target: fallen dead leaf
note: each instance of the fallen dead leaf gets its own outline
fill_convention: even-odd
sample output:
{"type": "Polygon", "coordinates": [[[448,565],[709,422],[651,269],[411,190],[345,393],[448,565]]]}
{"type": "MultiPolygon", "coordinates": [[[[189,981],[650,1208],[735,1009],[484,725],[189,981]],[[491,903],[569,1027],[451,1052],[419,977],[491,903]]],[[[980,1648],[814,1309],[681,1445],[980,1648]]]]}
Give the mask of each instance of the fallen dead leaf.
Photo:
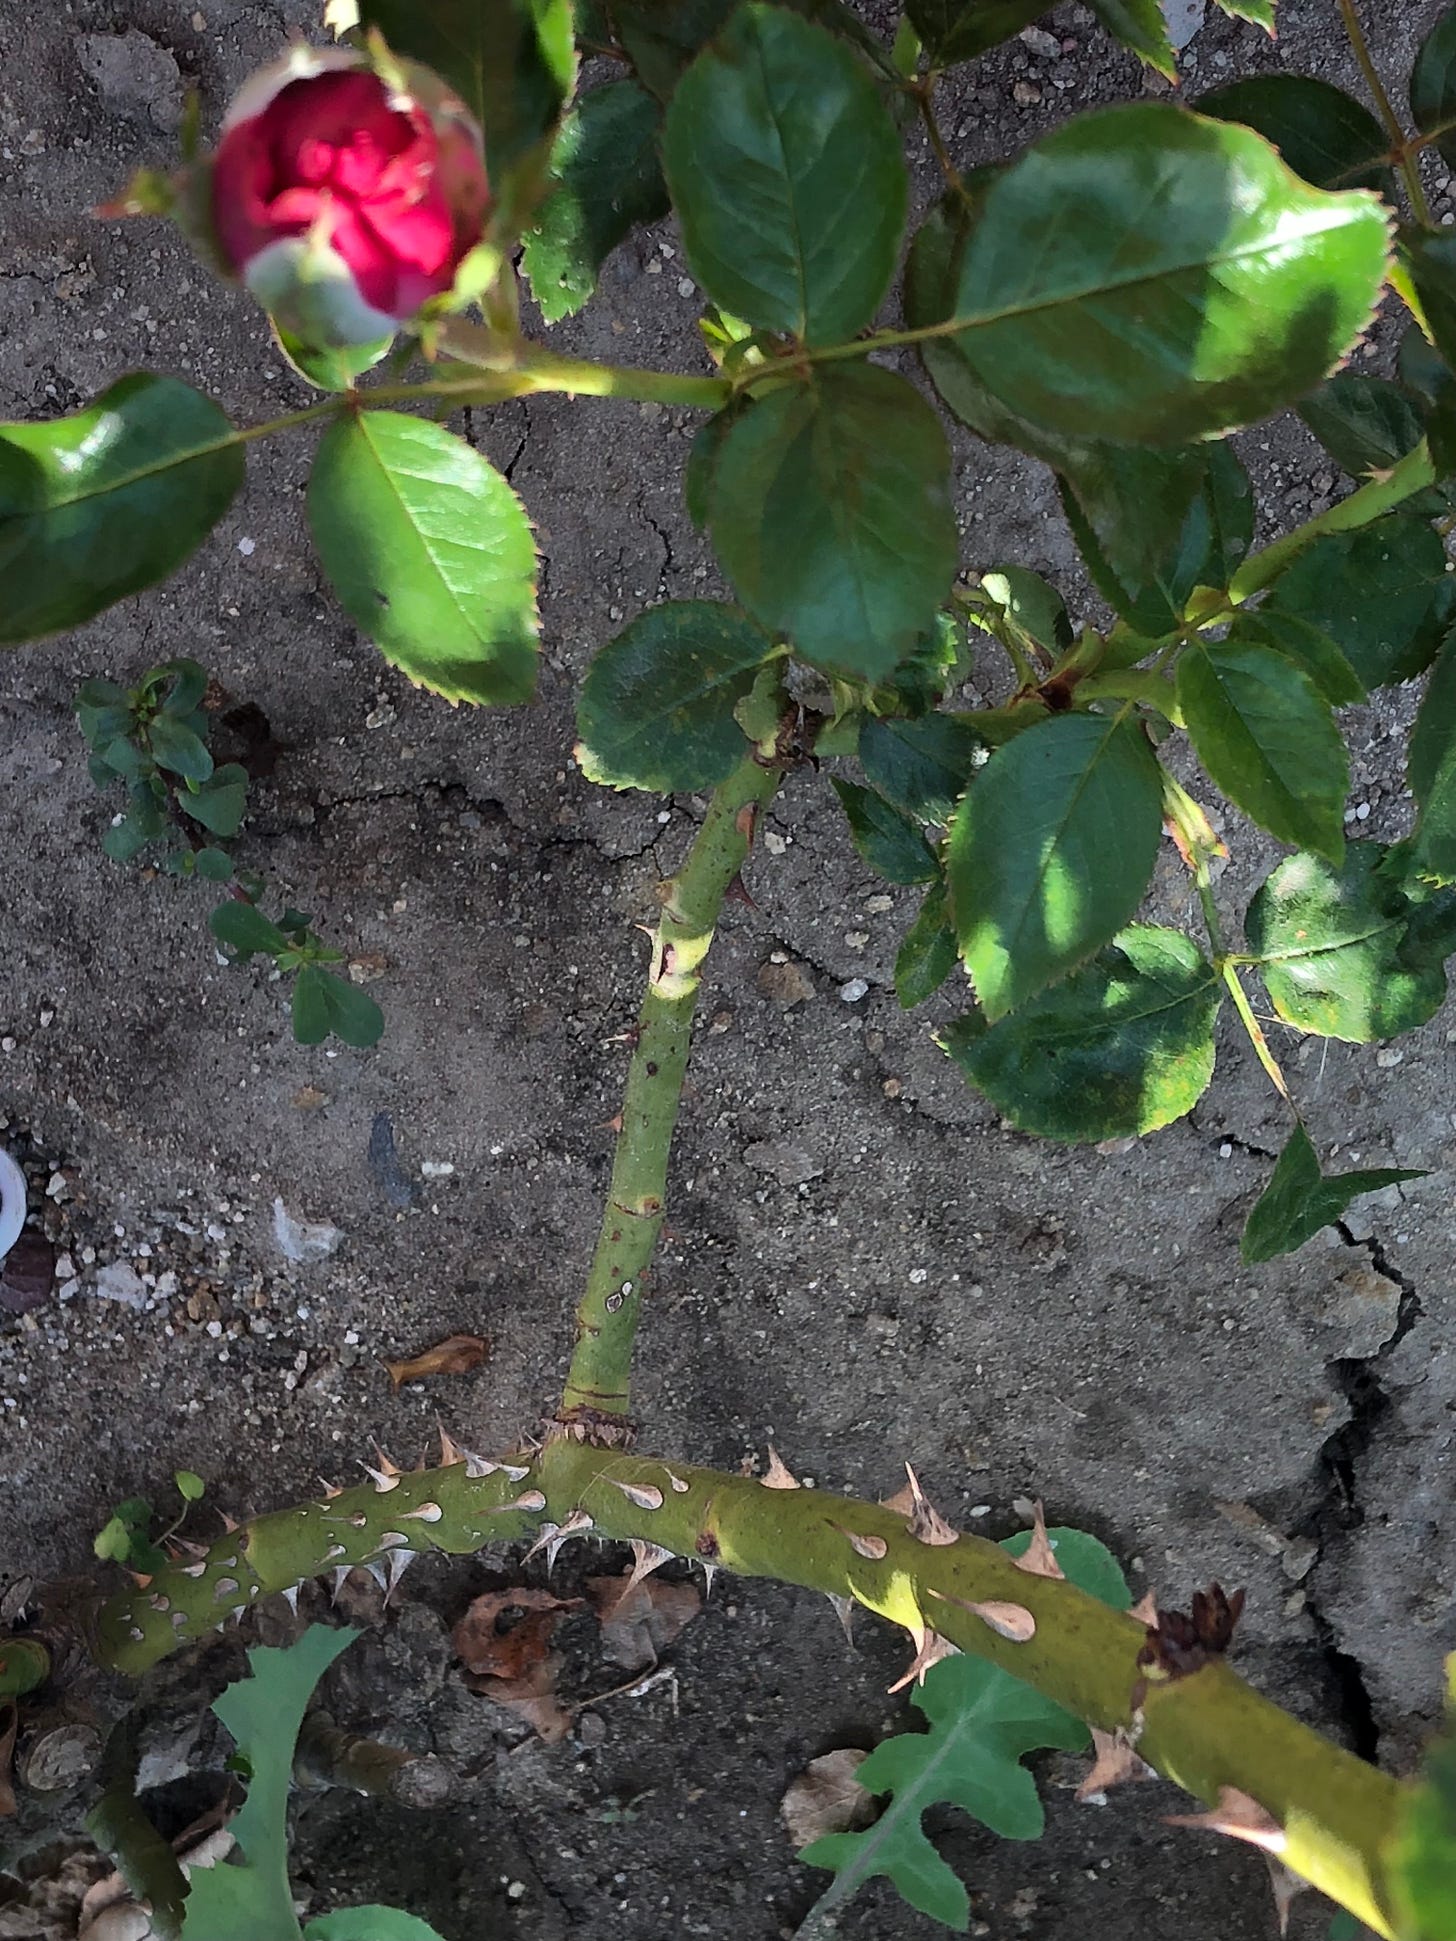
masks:
{"type": "Polygon", "coordinates": [[[573,1714],[556,1697],[556,1679],[564,1661],[559,1654],[549,1654],[526,1675],[515,1679],[466,1673],[463,1681],[468,1689],[489,1699],[531,1727],[543,1743],[556,1744],[571,1730],[573,1714]]]}
{"type": "Polygon", "coordinates": [[[862,1749],[839,1748],[812,1760],[787,1789],[780,1804],[780,1812],[796,1851],[827,1835],[866,1827],[875,1817],[875,1797],[857,1782],[856,1774],[867,1755],[862,1749]]]}
{"type": "Polygon", "coordinates": [[[476,1596],[452,1632],[452,1646],[469,1673],[491,1679],[516,1682],[526,1677],[547,1660],[551,1638],[563,1612],[582,1607],[579,1599],[562,1600],[543,1590],[519,1588],[476,1596]]]}
{"type": "Polygon", "coordinates": [[[441,1375],[469,1373],[487,1358],[489,1345],[484,1337],[462,1333],[449,1336],[414,1357],[398,1361],[384,1361],[384,1365],[396,1393],[405,1383],[441,1375]]]}
{"type": "Polygon", "coordinates": [[[664,1581],[656,1576],[633,1583],[629,1576],[588,1578],[587,1589],[600,1621],[603,1657],[631,1673],[656,1666],[661,1653],[701,1610],[702,1596],[692,1584],[664,1581]]]}

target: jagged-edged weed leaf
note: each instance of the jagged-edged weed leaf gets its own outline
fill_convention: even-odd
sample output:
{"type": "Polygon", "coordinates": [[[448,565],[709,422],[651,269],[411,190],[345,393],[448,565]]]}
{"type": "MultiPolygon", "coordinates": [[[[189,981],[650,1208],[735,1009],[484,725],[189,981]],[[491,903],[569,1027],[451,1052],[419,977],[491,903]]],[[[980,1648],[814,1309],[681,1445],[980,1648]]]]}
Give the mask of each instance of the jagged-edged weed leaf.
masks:
{"type": "Polygon", "coordinates": [[[1390,1867],[1400,1935],[1412,1941],[1456,1941],[1456,1654],[1446,1659],[1447,1705],[1445,1724],[1427,1749],[1418,1782],[1404,1800],[1397,1837],[1390,1851],[1390,1867]]]}
{"type": "Polygon", "coordinates": [[[418,1916],[397,1908],[375,1905],[344,1908],[311,1921],[303,1931],[303,1941],[443,1941],[437,1930],[418,1916]]]}
{"type": "Polygon", "coordinates": [[[1424,429],[1419,411],[1402,387],[1386,379],[1338,372],[1296,407],[1298,414],[1331,457],[1353,477],[1360,478],[1388,469],[1420,442],[1424,429]]]}
{"type": "Polygon", "coordinates": [[[565,121],[552,154],[553,184],[526,238],[523,265],[544,319],[550,324],[577,312],[593,293],[602,264],[636,224],[655,221],[668,211],[668,199],[657,150],[662,108],[652,96],[631,80],[609,83],[586,94],[565,121]]]}
{"type": "Polygon", "coordinates": [[[1304,670],[1323,698],[1336,708],[1366,699],[1366,687],[1334,642],[1316,626],[1297,615],[1266,605],[1254,610],[1241,610],[1229,628],[1227,639],[1234,643],[1257,644],[1271,649],[1304,670]]]}
{"type": "Polygon", "coordinates": [[[873,319],[893,275],[907,206],[908,180],[897,130],[867,69],[850,49],[823,29],[783,9],[748,0],[681,79],[669,105],[662,143],[665,168],[692,272],[713,301],[754,325],[822,345],[844,341],[873,319]]]}
{"type": "Polygon", "coordinates": [[[935,854],[914,824],[874,791],[835,777],[832,783],[849,822],[852,841],[863,862],[889,881],[904,886],[937,880],[940,870],[935,854]]]}
{"type": "Polygon", "coordinates": [[[313,1625],[288,1648],[254,1647],[247,1652],[252,1675],[232,1683],[211,1707],[233,1737],[248,1772],[247,1799],[230,1824],[243,1858],[239,1864],[226,1860],[191,1873],[182,1941],[288,1941],[300,1935],[287,1873],[287,1808],[295,1743],[313,1690],[328,1667],[358,1634],[354,1630],[313,1625]]]}
{"type": "Polygon", "coordinates": [[[1447,572],[1444,546],[1427,519],[1398,511],[1354,532],[1321,535],[1292,562],[1273,587],[1262,611],[1290,613],[1321,629],[1335,643],[1368,689],[1413,678],[1430,663],[1456,608],[1456,584],[1447,572]]]}
{"type": "Polygon", "coordinates": [[[1448,165],[1456,166],[1456,7],[1447,7],[1421,45],[1410,77],[1409,99],[1416,128],[1423,134],[1441,130],[1434,145],[1448,165]]]}
{"type": "Polygon", "coordinates": [[[237,962],[246,962],[254,954],[277,955],[289,947],[289,939],[282,929],[264,916],[252,903],[236,898],[218,905],[209,916],[209,928],[214,936],[234,953],[237,962]]]}
{"type": "Polygon", "coordinates": [[[1072,969],[1123,928],[1133,915],[1151,877],[1161,829],[1161,795],[1158,766],[1142,730],[1133,722],[1078,713],[1055,716],[1022,733],[992,756],[958,807],[949,838],[948,873],[956,932],[983,1011],[993,1023],[1072,969]]]}
{"type": "Polygon", "coordinates": [[[1194,747],[1214,784],[1250,817],[1282,841],[1311,847],[1338,864],[1344,850],[1343,811],[1349,776],[1348,754],[1327,702],[1304,670],[1282,654],[1260,644],[1231,641],[1210,644],[1200,639],[1189,644],[1178,659],[1176,697],[1194,747]]]}
{"type": "Polygon", "coordinates": [[[1408,754],[1408,778],[1419,810],[1410,863],[1416,875],[1441,885],[1456,882],[1456,632],[1449,633],[1434,664],[1411,736],[1408,754]]]}
{"type": "Polygon", "coordinates": [[[977,1012],[959,1019],[941,1035],[944,1047],[969,1078],[1018,1129],[1054,1139],[1086,1142],[1147,1133],[1172,1122],[1192,1108],[1211,1080],[1214,1064],[1214,1029],[1222,990],[1215,970],[1187,938],[1171,930],[1136,925],[1063,980],[989,1027],[977,1012]]]}
{"type": "Polygon", "coordinates": [[[986,754],[986,744],[970,720],[949,713],[933,712],[918,717],[866,716],[860,730],[858,748],[860,763],[871,786],[904,814],[930,825],[946,825],[977,764],[986,754]]]}
{"type": "Polygon", "coordinates": [[[1014,564],[993,566],[981,573],[981,589],[992,604],[991,625],[997,636],[1026,652],[1035,646],[1056,660],[1072,645],[1073,627],[1064,603],[1057,589],[1033,571],[1014,564]]]}
{"type": "Polygon", "coordinates": [[[1016,35],[1022,28],[1034,22],[1045,9],[1037,0],[907,0],[905,12],[921,40],[931,68],[937,69],[970,60],[1016,35]]]}
{"type": "Polygon", "coordinates": [[[187,815],[218,837],[227,840],[237,835],[244,817],[249,777],[240,763],[229,763],[213,770],[207,780],[189,789],[181,803],[187,815]]]}
{"type": "Polygon", "coordinates": [[[0,646],[80,625],[119,599],[164,579],[182,565],[222,517],[244,478],[243,447],[218,405],[178,379],[140,373],[124,377],[78,414],[36,422],[0,425],[0,561],[5,585],[0,607],[0,646]]]}
{"type": "Polygon", "coordinates": [[[1161,0],[1086,0],[1089,7],[1106,31],[1144,61],[1170,79],[1177,78],[1177,56],[1172,44],[1161,0]]]}
{"type": "Polygon", "coordinates": [[[962,252],[951,312],[963,325],[948,341],[973,378],[1019,416],[1059,437],[1163,444],[1196,440],[1265,415],[1311,388],[1339,362],[1372,314],[1388,265],[1388,214],[1379,199],[1364,192],[1333,195],[1314,189],[1285,167],[1265,140],[1238,125],[1197,117],[1165,104],[1143,102],[1082,115],[1035,144],[990,183],[962,252]]]}
{"type": "Polygon", "coordinates": [[[1267,1186],[1250,1214],[1241,1238],[1240,1253],[1245,1264],[1257,1264],[1298,1248],[1326,1226],[1341,1218],[1352,1201],[1362,1195],[1404,1181],[1426,1176],[1420,1171],[1384,1168],[1364,1169],[1323,1176],[1314,1147],[1302,1125],[1297,1124],[1278,1160],[1267,1186]]]}
{"type": "Polygon", "coordinates": [[[1392,178],[1388,162],[1389,140],[1376,117],[1363,104],[1333,84],[1308,75],[1268,74],[1248,77],[1209,90],[1191,104],[1199,114],[1251,127],[1276,146],[1290,170],[1314,186],[1326,190],[1367,189],[1381,191],[1390,189],[1392,178]]]}
{"type": "Polygon", "coordinates": [[[948,898],[944,883],[936,883],[927,892],[919,912],[901,940],[894,967],[895,992],[902,1008],[908,1010],[925,1001],[942,985],[957,963],[956,937],[950,923],[948,898]]]}
{"type": "Polygon", "coordinates": [[[368,1049],[378,1042],[384,1027],[383,1013],[373,998],[346,978],[310,962],[298,969],[292,992],[292,1025],[295,1042],[304,1045],[318,1044],[331,1034],[353,1048],[368,1049]]]}
{"type": "Polygon", "coordinates": [[[1290,856],[1265,880],[1249,905],[1244,925],[1249,945],[1278,1016],[1299,1030],[1356,1043],[1377,1042],[1417,1028],[1435,1015],[1446,995],[1445,957],[1456,947],[1456,895],[1443,894],[1426,902],[1412,902],[1388,867],[1389,853],[1381,843],[1349,842],[1339,870],[1315,855],[1290,856]]]}
{"type": "Polygon", "coordinates": [[[724,780],[748,750],[734,709],[749,693],[773,643],[757,626],[729,606],[705,601],[675,601],[652,606],[600,650],[589,669],[579,697],[577,760],[590,781],[668,793],[711,787],[724,780]]]}
{"type": "MultiPolygon", "coordinates": [[[[1090,1737],[1082,1722],[1003,1669],[970,1656],[956,1655],[931,1666],[912,1701],[931,1729],[884,1740],[856,1771],[857,1782],[871,1792],[893,1796],[876,1822],[865,1831],[830,1835],[808,1845],[798,1857],[808,1864],[834,1870],[836,1878],[813,1912],[825,1915],[877,1875],[887,1876],[910,1905],[958,1932],[968,1927],[969,1903],[965,1889],[922,1830],[923,1812],[938,1804],[957,1805],[1004,1838],[1035,1839],[1043,1833],[1045,1817],[1034,1779],[1020,1762],[1027,1753],[1042,1748],[1082,1749],[1090,1737]]],[[[1055,1528],[1047,1533],[1067,1580],[1119,1610],[1130,1603],[1122,1572],[1106,1547],[1086,1532],[1055,1528]]],[[[1024,1532],[1002,1544],[1013,1555],[1024,1554],[1032,1533],[1024,1532]]]]}
{"type": "Polygon", "coordinates": [[[959,542],[949,493],[949,448],[935,411],[905,378],[872,364],[836,363],[815,371],[803,384],[778,389],[736,418],[721,443],[712,480],[710,513],[713,541],[722,565],[743,604],[767,629],[789,636],[804,659],[834,672],[881,679],[930,631],[955,574],[959,542]]]}
{"type": "Polygon", "coordinates": [[[466,442],[438,424],[399,413],[364,409],[332,424],[320,444],[308,486],[307,514],[322,564],[348,614],[392,662],[415,681],[448,698],[494,704],[526,701],[534,691],[538,634],[535,546],[526,512],[505,478],[466,442]]]}

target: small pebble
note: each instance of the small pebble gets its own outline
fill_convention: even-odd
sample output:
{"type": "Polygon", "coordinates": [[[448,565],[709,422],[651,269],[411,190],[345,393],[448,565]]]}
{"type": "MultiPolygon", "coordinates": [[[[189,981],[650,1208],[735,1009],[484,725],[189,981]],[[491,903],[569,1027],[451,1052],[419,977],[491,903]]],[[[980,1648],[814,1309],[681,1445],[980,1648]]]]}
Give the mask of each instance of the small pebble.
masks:
{"type": "Polygon", "coordinates": [[[846,1003],[852,1004],[860,1002],[868,993],[870,987],[868,981],[860,976],[848,981],[840,987],[838,995],[846,1003]]]}

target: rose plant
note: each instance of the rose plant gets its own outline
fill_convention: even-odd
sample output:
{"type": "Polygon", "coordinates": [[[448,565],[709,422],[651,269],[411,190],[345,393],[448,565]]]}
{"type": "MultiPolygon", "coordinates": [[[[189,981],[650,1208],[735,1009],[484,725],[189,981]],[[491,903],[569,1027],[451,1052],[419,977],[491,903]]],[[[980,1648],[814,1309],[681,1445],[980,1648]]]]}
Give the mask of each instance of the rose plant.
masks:
{"type": "MultiPolygon", "coordinates": [[[[761,1481],[634,1453],[630,1361],[666,1205],[669,1152],[705,956],[766,807],[789,768],[827,764],[857,853],[892,883],[924,891],[894,972],[907,1009],[946,985],[965,1000],[943,1046],[1013,1126],[1058,1140],[1146,1134],[1189,1111],[1212,1080],[1219,1005],[1229,1001],[1291,1119],[1290,1136],[1243,1234],[1248,1262],[1287,1252],[1400,1171],[1326,1172],[1254,1011],[1248,977],[1294,1030],[1370,1043],[1416,1027],[1440,1006],[1456,932],[1456,591],[1445,560],[1456,458],[1456,240],[1430,222],[1420,168],[1430,147],[1456,160],[1456,8],[1441,17],[1410,78],[1411,121],[1298,75],[1227,84],[1185,108],[1146,99],[1077,117],[998,166],[961,173],[935,113],[939,77],[1030,22],[1040,5],[911,0],[891,46],[836,0],[606,0],[571,13],[564,0],[366,0],[334,10],[348,50],[301,50],[250,85],[178,178],[138,177],[123,206],[186,221],[255,294],[319,402],[244,432],[177,379],[133,374],[76,417],[3,428],[0,531],[11,578],[0,638],[15,643],[77,624],[178,567],[240,489],[248,441],[322,423],[306,504],[321,567],[353,621],[413,680],[454,701],[519,702],[532,694],[539,630],[532,531],[510,483],[440,417],[543,390],[703,409],[683,486],[735,597],[650,606],[596,653],[578,699],[579,765],[602,785],[710,798],[691,850],[661,894],[604,1216],[563,1398],[531,1448],[485,1458],[443,1438],[441,1464],[262,1516],[84,1613],[100,1661],[136,1673],[267,1595],[365,1563],[395,1582],[411,1556],[534,1534],[549,1552],[583,1534],[632,1543],[638,1574],[679,1556],[814,1587],[904,1626],[933,1730],[880,1762],[892,1803],[875,1830],[812,1850],[844,1894],[875,1870],[953,1926],[966,1916],[920,1828],[920,1807],[943,1796],[1022,1836],[1040,1824],[1021,1753],[1096,1736],[1099,1784],[1150,1763],[1204,1801],[1203,1823],[1255,1842],[1383,1935],[1435,1941],[1456,1929],[1449,1752],[1417,1790],[1338,1749],[1240,1683],[1225,1663],[1239,1600],[1200,1592],[1186,1612],[1128,1604],[1111,1558],[1041,1531],[1006,1548],[951,1530],[912,1484],[884,1506],[801,1490],[778,1462],[761,1481]],[[698,286],[708,369],[685,375],[563,358],[521,330],[520,278],[548,321],[582,306],[610,249],[671,206],[698,286]],[[961,561],[945,417],[1049,465],[1105,615],[1076,626],[1056,589],[1014,563],[961,561]],[[1391,845],[1347,838],[1341,707],[1427,675],[1409,754],[1412,829],[1391,845]],[[1256,550],[1254,493],[1229,432],[1294,405],[1351,483],[1329,510],[1256,550]],[[1194,769],[1291,852],[1261,886],[1232,945],[1212,885],[1223,850],[1194,769]],[[874,327],[897,276],[910,198],[903,131],[923,126],[944,182],[910,242],[898,323],[874,327]],[[1186,868],[1204,935],[1137,921],[1165,833],[1186,868]],[[1393,379],[1342,369],[1380,307],[1403,332],[1393,379]],[[618,76],[575,98],[577,44],[618,76]],[[963,704],[972,658],[993,705],[963,704]]],[[[1104,26],[1164,73],[1176,65],[1156,0],[1091,0],[1104,26]]],[[[1225,11],[1273,27],[1273,0],[1219,0],[1225,11]]],[[[1372,73],[1353,0],[1340,4],[1363,66],[1372,73]]]]}

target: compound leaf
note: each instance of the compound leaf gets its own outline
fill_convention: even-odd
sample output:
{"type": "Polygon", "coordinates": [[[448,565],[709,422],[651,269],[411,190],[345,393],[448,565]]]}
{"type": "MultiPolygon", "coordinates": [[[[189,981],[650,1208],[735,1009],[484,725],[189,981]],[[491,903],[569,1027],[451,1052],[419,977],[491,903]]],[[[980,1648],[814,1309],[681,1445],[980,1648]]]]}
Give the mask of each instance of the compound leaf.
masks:
{"type": "Polygon", "coordinates": [[[772,642],[757,626],[729,606],[705,601],[675,601],[653,605],[601,649],[590,666],[579,697],[577,759],[588,779],[599,784],[669,793],[711,787],[724,780],[747,751],[744,734],[733,714],[772,650],[772,642]]]}
{"type": "Polygon", "coordinates": [[[1355,1043],[1377,1042],[1417,1028],[1433,1017],[1446,996],[1445,956],[1456,943],[1449,920],[1456,912],[1456,895],[1446,894],[1425,903],[1412,902],[1387,868],[1388,850],[1375,842],[1347,843],[1343,865],[1337,869],[1319,857],[1302,853],[1285,859],[1262,884],[1245,913],[1246,936],[1277,1014],[1296,1029],[1355,1043]]]}
{"type": "Polygon", "coordinates": [[[1258,644],[1273,650],[1302,669],[1332,708],[1353,704],[1367,698],[1365,686],[1335,643],[1312,623],[1295,614],[1267,604],[1255,610],[1240,610],[1230,627],[1227,638],[1233,642],[1258,644]]]}
{"type": "Polygon", "coordinates": [[[1353,477],[1360,478],[1388,469],[1417,445],[1424,432],[1421,417],[1410,397],[1399,385],[1382,378],[1338,372],[1296,407],[1299,416],[1335,461],[1353,477]]]}
{"type": "Polygon", "coordinates": [[[894,967],[894,982],[897,997],[902,1009],[911,1009],[927,999],[941,986],[957,962],[956,938],[949,920],[947,893],[942,882],[928,889],[920,910],[901,940],[894,967]]]}
{"type": "Polygon", "coordinates": [[[409,678],[449,699],[498,704],[528,700],[534,690],[538,633],[535,546],[526,512],[505,478],[466,442],[436,423],[394,412],[363,409],[333,423],[321,441],[308,487],[307,508],[316,547],[330,581],[351,618],[409,678]]]}
{"type": "Polygon", "coordinates": [[[947,825],[980,757],[985,753],[985,742],[969,721],[948,713],[934,712],[916,718],[867,716],[861,727],[858,746],[860,763],[871,786],[904,814],[929,825],[947,825]]]}
{"type": "Polygon", "coordinates": [[[976,1012],[959,1019],[941,1035],[944,1047],[969,1078],[1018,1129],[1058,1140],[1087,1141],[1144,1134],[1172,1122],[1192,1108],[1211,1080],[1214,1063],[1214,1029],[1222,989],[1213,968],[1187,938],[1171,930],[1136,925],[1068,977],[989,1027],[976,1012]]]}
{"type": "Polygon", "coordinates": [[[1418,51],[1410,81],[1410,103],[1416,127],[1423,134],[1442,129],[1435,146],[1448,165],[1456,165],[1456,102],[1456,8],[1448,8],[1438,19],[1418,51]]]}
{"type": "Polygon", "coordinates": [[[888,881],[905,886],[937,880],[941,870],[934,853],[915,825],[874,791],[835,777],[832,784],[848,819],[854,847],[864,862],[888,881]]]}
{"type": "Polygon", "coordinates": [[[939,69],[974,58],[1005,41],[1038,18],[1046,10],[1039,0],[907,0],[905,12],[920,38],[932,68],[939,69]]]}
{"type": "Polygon", "coordinates": [[[353,1630],[313,1625],[288,1648],[254,1647],[247,1652],[252,1675],[228,1686],[211,1708],[233,1737],[249,1771],[247,1800],[230,1824],[244,1859],[195,1870],[191,1877],[181,1941],[286,1941],[300,1934],[287,1874],[287,1806],[295,1744],[311,1694],[324,1672],[358,1634],[353,1630]]]}
{"type": "Polygon", "coordinates": [[[1426,1176],[1418,1171],[1385,1168],[1357,1170],[1323,1177],[1313,1144],[1303,1126],[1297,1124],[1280,1156],[1266,1188],[1250,1214],[1241,1238],[1240,1253],[1245,1264],[1256,1264],[1297,1249],[1328,1224],[1339,1219],[1356,1197],[1404,1181],[1426,1176]]]}
{"type": "Polygon", "coordinates": [[[1291,171],[1320,190],[1361,188],[1379,191],[1389,188],[1392,173],[1384,159],[1391,144],[1371,110],[1337,86],[1308,75],[1267,74],[1234,81],[1204,93],[1192,104],[1199,114],[1250,127],[1274,145],[1291,171]]]}
{"type": "Polygon", "coordinates": [[[958,807],[949,838],[948,872],[957,938],[987,1020],[993,1023],[1071,970],[1119,931],[1133,915],[1151,876],[1162,826],[1158,766],[1140,728],[1133,722],[1078,713],[1053,716],[1020,734],[992,756],[958,807]]]}
{"type": "Polygon", "coordinates": [[[1456,585],[1447,571],[1443,544],[1427,519],[1406,512],[1390,514],[1355,532],[1323,535],[1300,553],[1275,584],[1261,611],[1290,613],[1320,629],[1334,642],[1367,689],[1412,678],[1430,664],[1456,607],[1456,585]]]}

